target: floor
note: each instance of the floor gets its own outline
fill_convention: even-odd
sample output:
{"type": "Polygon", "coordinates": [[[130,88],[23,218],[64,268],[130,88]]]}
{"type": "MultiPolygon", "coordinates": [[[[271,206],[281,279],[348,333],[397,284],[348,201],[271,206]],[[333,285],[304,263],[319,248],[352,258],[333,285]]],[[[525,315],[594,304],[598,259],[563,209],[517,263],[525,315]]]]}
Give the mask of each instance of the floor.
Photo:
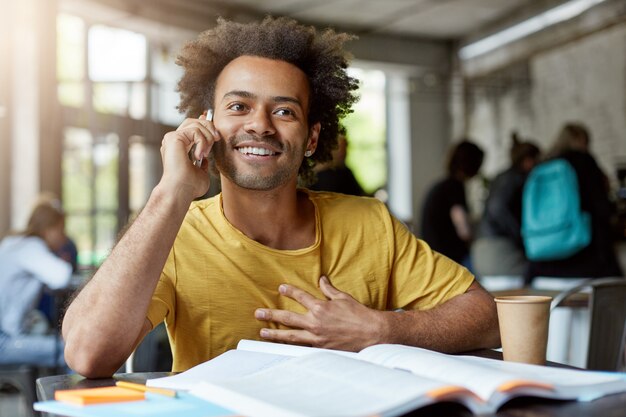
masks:
{"type": "Polygon", "coordinates": [[[9,389],[2,389],[0,392],[0,416],[5,417],[24,417],[29,416],[28,410],[23,396],[19,395],[15,390],[9,389]]]}

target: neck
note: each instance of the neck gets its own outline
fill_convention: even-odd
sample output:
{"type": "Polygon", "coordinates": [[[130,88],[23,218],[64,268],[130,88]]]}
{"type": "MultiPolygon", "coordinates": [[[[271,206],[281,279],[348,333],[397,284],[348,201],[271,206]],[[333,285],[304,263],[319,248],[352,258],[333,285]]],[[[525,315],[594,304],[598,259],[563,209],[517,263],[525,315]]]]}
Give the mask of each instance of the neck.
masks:
{"type": "Polygon", "coordinates": [[[222,177],[222,204],[225,217],[231,224],[251,239],[271,248],[282,250],[292,250],[304,248],[313,244],[315,240],[315,208],[305,192],[297,190],[295,182],[284,185],[274,190],[264,191],[249,190],[241,188],[222,177]]]}

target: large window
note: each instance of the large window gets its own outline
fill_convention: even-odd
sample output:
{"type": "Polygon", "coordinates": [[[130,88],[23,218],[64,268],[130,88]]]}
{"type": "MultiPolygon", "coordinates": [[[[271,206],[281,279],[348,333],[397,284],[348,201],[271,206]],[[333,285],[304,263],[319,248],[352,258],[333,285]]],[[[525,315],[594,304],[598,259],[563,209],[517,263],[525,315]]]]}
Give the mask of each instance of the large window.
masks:
{"type": "Polygon", "coordinates": [[[91,23],[80,17],[61,13],[57,20],[58,43],[57,49],[58,98],[63,110],[62,196],[67,216],[67,233],[76,241],[79,252],[79,264],[83,267],[98,266],[108,254],[120,230],[143,206],[160,173],[160,158],[158,150],[163,133],[179,123],[182,118],[176,110],[177,98],[175,84],[180,75],[180,70],[173,62],[171,51],[176,48],[161,44],[151,44],[144,35],[123,29],[91,23]]]}
{"type": "Polygon", "coordinates": [[[348,141],[348,147],[346,159],[346,164],[352,171],[363,189],[371,194],[385,186],[387,181],[386,123],[385,76],[384,72],[372,69],[350,68],[348,73],[360,81],[360,87],[358,92],[360,99],[356,104],[352,113],[343,122],[347,129],[348,141]]]}

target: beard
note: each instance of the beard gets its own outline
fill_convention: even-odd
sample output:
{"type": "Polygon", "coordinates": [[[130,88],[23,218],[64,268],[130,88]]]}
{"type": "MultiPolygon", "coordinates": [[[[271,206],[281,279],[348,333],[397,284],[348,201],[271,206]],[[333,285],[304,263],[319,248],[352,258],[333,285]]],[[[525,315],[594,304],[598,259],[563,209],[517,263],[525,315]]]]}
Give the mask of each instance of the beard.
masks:
{"type": "Polygon", "coordinates": [[[271,190],[283,185],[297,175],[302,162],[302,157],[306,143],[300,148],[295,148],[283,143],[274,137],[257,137],[253,135],[244,134],[233,136],[227,140],[223,139],[214,143],[212,148],[213,162],[216,170],[238,186],[245,189],[263,191],[271,190]],[[248,163],[245,171],[236,167],[233,154],[239,152],[236,148],[237,144],[248,141],[268,144],[280,152],[278,166],[272,172],[263,174],[260,169],[254,170],[254,160],[248,163]]]}

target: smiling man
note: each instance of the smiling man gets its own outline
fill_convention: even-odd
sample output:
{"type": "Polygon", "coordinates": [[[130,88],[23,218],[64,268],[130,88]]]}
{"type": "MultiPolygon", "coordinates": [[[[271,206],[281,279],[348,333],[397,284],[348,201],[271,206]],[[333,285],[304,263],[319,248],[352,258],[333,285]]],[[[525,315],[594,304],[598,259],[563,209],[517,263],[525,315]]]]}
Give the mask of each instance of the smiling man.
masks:
{"type": "Polygon", "coordinates": [[[241,338],[268,340],[355,351],[376,343],[398,343],[451,352],[499,345],[495,308],[491,297],[476,282],[468,271],[433,251],[414,236],[375,199],[311,192],[297,185],[311,179],[313,164],[328,161],[336,142],[339,119],[350,111],[357,82],[346,74],[347,58],[342,45],[351,37],[328,30],[322,33],[291,20],[268,18],[259,23],[239,24],[222,20],[183,49],[178,61],[186,71],[179,84],[182,98],[180,106],[189,116],[176,131],[165,134],[162,144],[163,175],[142,212],[89,283],[69,307],[63,323],[66,360],[73,369],[88,377],[110,376],[120,366],[145,335],[159,323],[165,320],[174,356],[173,371],[182,371],[236,346],[241,338]],[[209,165],[218,171],[223,192],[212,198],[193,202],[209,188],[209,165]],[[188,154],[192,148],[200,166],[189,161],[188,154]],[[212,121],[203,116],[210,110],[212,121]]]}

